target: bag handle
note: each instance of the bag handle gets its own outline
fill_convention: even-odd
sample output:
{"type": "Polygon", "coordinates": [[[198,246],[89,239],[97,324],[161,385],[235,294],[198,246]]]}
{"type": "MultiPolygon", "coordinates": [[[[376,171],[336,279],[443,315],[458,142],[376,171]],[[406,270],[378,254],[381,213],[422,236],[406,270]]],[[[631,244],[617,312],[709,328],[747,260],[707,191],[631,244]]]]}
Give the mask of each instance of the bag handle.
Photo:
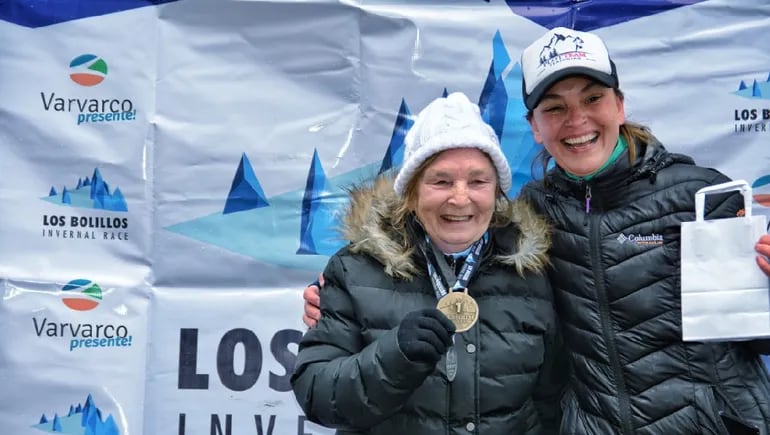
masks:
{"type": "Polygon", "coordinates": [[[744,199],[744,205],[745,217],[750,218],[751,216],[752,194],[752,189],[746,180],[735,180],[732,181],[702,188],[697,191],[695,195],[695,200],[696,222],[700,222],[704,220],[705,197],[706,194],[712,194],[723,193],[733,191],[740,191],[744,199]]]}

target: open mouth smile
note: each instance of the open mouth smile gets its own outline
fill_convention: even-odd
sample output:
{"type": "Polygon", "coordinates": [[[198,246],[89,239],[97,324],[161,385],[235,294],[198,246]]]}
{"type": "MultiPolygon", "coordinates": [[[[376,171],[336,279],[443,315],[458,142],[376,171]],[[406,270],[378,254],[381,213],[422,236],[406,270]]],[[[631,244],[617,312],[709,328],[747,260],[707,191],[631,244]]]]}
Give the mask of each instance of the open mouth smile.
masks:
{"type": "Polygon", "coordinates": [[[597,141],[599,137],[599,133],[592,133],[581,136],[568,138],[562,140],[562,143],[569,148],[576,148],[588,146],[593,144],[597,141]]]}

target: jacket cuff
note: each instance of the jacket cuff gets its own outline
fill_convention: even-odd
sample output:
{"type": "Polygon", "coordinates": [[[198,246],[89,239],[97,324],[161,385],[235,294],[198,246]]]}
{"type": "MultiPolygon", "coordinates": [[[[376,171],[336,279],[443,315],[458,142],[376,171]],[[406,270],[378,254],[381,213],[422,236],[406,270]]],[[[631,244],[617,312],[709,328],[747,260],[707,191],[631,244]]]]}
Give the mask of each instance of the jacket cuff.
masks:
{"type": "Polygon", "coordinates": [[[402,352],[399,347],[397,339],[397,334],[398,328],[393,328],[382,336],[378,341],[378,345],[375,352],[377,360],[381,362],[380,366],[385,379],[390,379],[396,384],[418,384],[422,383],[426,376],[434,370],[435,366],[427,363],[410,361],[402,352]]]}

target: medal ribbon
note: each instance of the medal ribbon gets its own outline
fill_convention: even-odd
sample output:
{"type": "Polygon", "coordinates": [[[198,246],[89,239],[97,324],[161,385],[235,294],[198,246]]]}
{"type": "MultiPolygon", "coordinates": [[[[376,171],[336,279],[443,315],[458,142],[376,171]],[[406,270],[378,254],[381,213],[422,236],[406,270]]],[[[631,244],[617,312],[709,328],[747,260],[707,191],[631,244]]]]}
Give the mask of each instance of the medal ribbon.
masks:
{"type": "MultiPolygon", "coordinates": [[[[450,279],[455,280],[451,287],[451,291],[459,291],[467,289],[467,284],[477,265],[477,261],[481,254],[488,240],[488,233],[485,233],[483,237],[477,241],[471,246],[470,251],[456,277],[454,271],[447,263],[443,253],[439,252],[426,235],[425,242],[420,247],[426,259],[429,276],[438,300],[448,294],[447,285],[450,279]],[[440,269],[443,280],[436,269],[436,265],[440,269]],[[430,250],[426,249],[429,245],[430,250]]],[[[457,355],[454,345],[448,349],[446,356],[446,374],[448,382],[452,382],[456,376],[458,366],[457,359],[457,355]]],[[[456,338],[453,334],[452,338],[453,344],[456,338]]]]}
{"type": "Polygon", "coordinates": [[[488,240],[488,233],[485,233],[483,237],[471,245],[470,251],[456,277],[454,272],[445,259],[444,254],[439,252],[426,236],[425,245],[431,246],[429,251],[425,246],[420,246],[426,259],[428,271],[437,299],[440,299],[448,293],[447,287],[450,280],[454,281],[451,287],[451,291],[465,290],[469,281],[478,264],[477,262],[488,240]],[[441,274],[437,273],[436,266],[441,272],[441,274]]]}

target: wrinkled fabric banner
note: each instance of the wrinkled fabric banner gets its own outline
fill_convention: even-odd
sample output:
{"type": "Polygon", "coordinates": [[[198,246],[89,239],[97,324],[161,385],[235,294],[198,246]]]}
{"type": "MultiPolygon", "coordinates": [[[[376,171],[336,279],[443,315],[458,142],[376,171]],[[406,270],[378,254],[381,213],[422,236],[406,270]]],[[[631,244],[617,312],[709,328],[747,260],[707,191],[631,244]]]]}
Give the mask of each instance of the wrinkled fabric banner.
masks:
{"type": "Polygon", "coordinates": [[[19,435],[44,433],[87,434],[333,434],[305,420],[287,384],[303,328],[301,292],[343,243],[336,230],[349,186],[401,165],[404,136],[417,112],[431,100],[447,92],[462,91],[482,107],[484,119],[496,130],[514,174],[513,196],[533,176],[532,160],[540,149],[529,130],[521,97],[520,52],[547,28],[565,26],[594,31],[606,40],[620,74],[628,119],[648,126],[671,151],[690,154],[700,163],[752,184],[754,214],[767,214],[770,203],[770,56],[765,43],[770,4],[757,0],[735,5],[731,0],[685,1],[416,1],[95,1],[5,0],[0,7],[0,171],[0,273],[3,295],[0,305],[0,433],[19,435]]]}

